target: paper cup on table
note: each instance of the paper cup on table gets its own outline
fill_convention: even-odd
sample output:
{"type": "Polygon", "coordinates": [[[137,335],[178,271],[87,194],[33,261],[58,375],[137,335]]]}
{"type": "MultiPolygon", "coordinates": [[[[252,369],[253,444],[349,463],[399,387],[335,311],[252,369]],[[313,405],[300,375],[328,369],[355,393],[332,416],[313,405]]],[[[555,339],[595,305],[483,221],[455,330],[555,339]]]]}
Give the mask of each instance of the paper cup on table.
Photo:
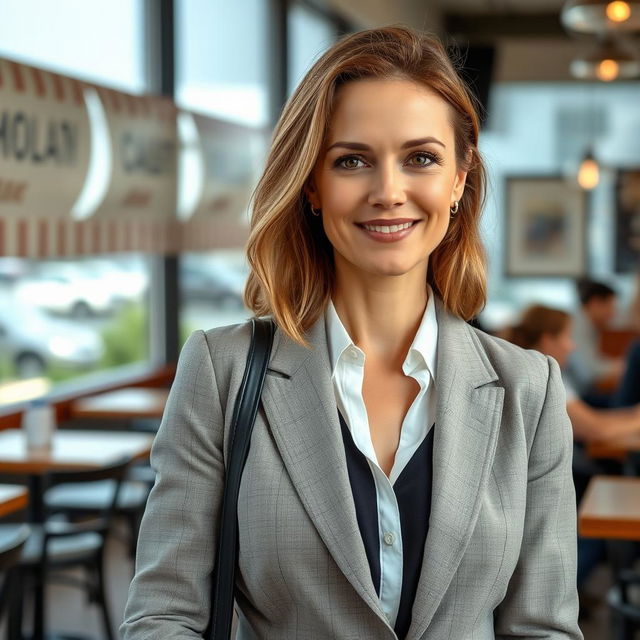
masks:
{"type": "Polygon", "coordinates": [[[52,443],[53,433],[55,426],[55,416],[53,408],[50,404],[43,399],[39,399],[33,401],[23,413],[21,426],[25,438],[27,449],[32,450],[45,450],[50,448],[52,443]]]}

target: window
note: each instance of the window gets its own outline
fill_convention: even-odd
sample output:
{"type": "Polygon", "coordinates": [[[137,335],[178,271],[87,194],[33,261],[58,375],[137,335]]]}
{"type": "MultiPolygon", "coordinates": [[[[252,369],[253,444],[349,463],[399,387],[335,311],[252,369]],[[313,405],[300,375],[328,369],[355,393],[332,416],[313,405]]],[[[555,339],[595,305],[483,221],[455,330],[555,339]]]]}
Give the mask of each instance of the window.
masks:
{"type": "Polygon", "coordinates": [[[336,28],[330,21],[318,12],[298,3],[294,3],[288,14],[288,39],[289,55],[288,90],[289,96],[315,61],[336,39],[336,28]]]}
{"type": "Polygon", "coordinates": [[[145,257],[134,254],[121,254],[72,260],[34,261],[17,258],[0,258],[0,405],[15,402],[50,390],[56,383],[97,371],[148,359],[148,312],[147,297],[150,270],[145,257]]]}
{"type": "MultiPolygon", "coordinates": [[[[98,371],[149,359],[148,296],[151,269],[149,257],[138,254],[125,253],[77,258],[42,260],[8,257],[0,258],[0,405],[13,403],[47,392],[57,383],[98,371]]],[[[0,56],[127,92],[142,93],[149,90],[145,36],[145,0],[93,0],[89,3],[70,0],[13,0],[3,3],[0,25],[0,56]]],[[[0,220],[4,214],[0,205],[0,220]]]]}
{"type": "Polygon", "coordinates": [[[180,106],[203,113],[251,125],[262,126],[267,125],[269,116],[268,93],[268,80],[269,48],[267,28],[268,22],[267,17],[268,3],[263,0],[244,0],[240,3],[226,2],[222,0],[176,0],[176,100],[180,106]]]}
{"type": "Polygon", "coordinates": [[[248,319],[253,314],[244,307],[242,296],[248,272],[243,249],[228,249],[204,253],[183,253],[180,263],[179,281],[180,295],[180,339],[182,344],[195,329],[207,330],[212,327],[238,323],[248,319]]]}
{"type": "Polygon", "coordinates": [[[92,0],[88,2],[73,0],[10,0],[2,3],[2,19],[0,23],[0,55],[21,62],[125,91],[140,93],[147,89],[144,31],[144,0],[92,0]]]}

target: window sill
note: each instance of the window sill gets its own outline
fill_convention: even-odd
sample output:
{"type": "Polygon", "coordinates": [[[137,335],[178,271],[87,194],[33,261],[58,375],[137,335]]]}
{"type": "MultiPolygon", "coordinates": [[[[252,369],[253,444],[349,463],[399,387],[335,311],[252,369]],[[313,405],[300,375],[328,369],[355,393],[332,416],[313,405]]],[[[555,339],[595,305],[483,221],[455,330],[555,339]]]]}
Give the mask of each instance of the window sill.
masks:
{"type": "MultiPolygon", "coordinates": [[[[69,418],[71,402],[78,398],[126,387],[139,386],[154,387],[170,385],[175,374],[175,365],[167,365],[159,363],[143,362],[97,372],[70,381],[57,384],[45,395],[56,409],[56,415],[59,422],[69,418]]],[[[19,402],[0,406],[0,429],[19,427],[22,413],[30,401],[26,400],[19,402]]]]}

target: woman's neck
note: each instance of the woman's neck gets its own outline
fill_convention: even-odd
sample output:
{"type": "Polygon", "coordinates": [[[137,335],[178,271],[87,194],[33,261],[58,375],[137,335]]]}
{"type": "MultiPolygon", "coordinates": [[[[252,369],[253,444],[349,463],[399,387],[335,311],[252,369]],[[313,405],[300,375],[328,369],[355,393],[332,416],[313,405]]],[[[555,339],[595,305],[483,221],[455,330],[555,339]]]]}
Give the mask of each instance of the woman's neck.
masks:
{"type": "Polygon", "coordinates": [[[394,368],[401,367],[410,346],[420,325],[428,300],[428,293],[425,271],[416,269],[416,273],[411,272],[400,276],[371,277],[368,273],[360,277],[345,277],[337,271],[336,276],[336,284],[332,298],[336,311],[353,342],[369,356],[379,362],[384,362],[394,368]]]}

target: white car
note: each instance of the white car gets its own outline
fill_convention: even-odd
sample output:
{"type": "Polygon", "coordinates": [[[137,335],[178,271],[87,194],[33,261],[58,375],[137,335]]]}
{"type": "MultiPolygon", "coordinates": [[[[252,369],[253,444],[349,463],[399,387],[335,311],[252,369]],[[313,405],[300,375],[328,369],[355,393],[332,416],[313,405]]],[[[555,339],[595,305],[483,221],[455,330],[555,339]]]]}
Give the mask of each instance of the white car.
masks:
{"type": "Polygon", "coordinates": [[[0,359],[8,362],[18,377],[25,378],[43,375],[52,364],[69,369],[85,369],[94,367],[99,364],[104,352],[104,346],[100,334],[94,330],[66,321],[49,317],[37,309],[16,303],[4,301],[0,304],[0,359]]]}
{"type": "Polygon", "coordinates": [[[53,313],[68,315],[75,318],[84,318],[96,315],[103,315],[112,312],[115,305],[114,295],[110,287],[104,286],[97,277],[88,277],[76,266],[69,264],[40,264],[37,272],[29,275],[14,284],[14,293],[18,301],[27,305],[39,307],[53,313]]]}
{"type": "Polygon", "coordinates": [[[95,279],[104,290],[110,293],[113,299],[118,302],[140,301],[147,292],[149,281],[147,272],[143,264],[134,264],[116,258],[112,260],[104,259],[89,259],[77,265],[85,277],[95,279]]]}

